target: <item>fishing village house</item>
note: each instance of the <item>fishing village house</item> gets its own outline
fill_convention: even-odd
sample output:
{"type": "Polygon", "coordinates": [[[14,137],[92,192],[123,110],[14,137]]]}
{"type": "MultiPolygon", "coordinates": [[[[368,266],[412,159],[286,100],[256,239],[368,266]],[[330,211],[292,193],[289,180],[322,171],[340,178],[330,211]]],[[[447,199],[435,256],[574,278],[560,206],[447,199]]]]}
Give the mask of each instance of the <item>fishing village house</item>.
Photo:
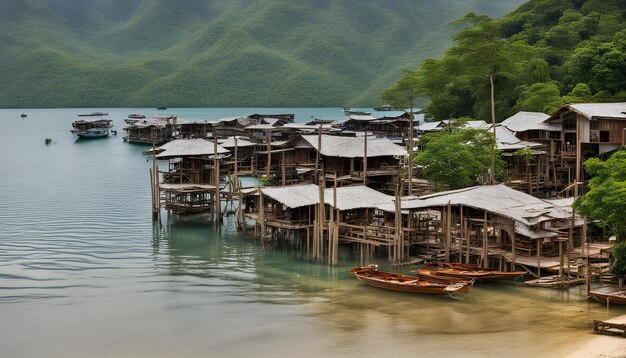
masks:
{"type": "Polygon", "coordinates": [[[297,172],[312,172],[315,182],[322,172],[326,181],[331,182],[337,181],[339,186],[359,183],[385,191],[392,191],[399,175],[404,170],[401,166],[406,159],[407,152],[404,148],[393,143],[388,138],[371,138],[367,136],[350,137],[325,134],[317,135],[300,135],[281,145],[284,166],[292,167],[297,172]]]}
{"type": "Polygon", "coordinates": [[[563,173],[569,169],[556,161],[556,152],[557,144],[560,139],[561,129],[560,123],[544,123],[549,115],[538,112],[519,112],[500,123],[497,137],[498,147],[507,164],[507,184],[530,193],[541,190],[545,191],[551,189],[557,190],[570,183],[562,181],[563,173]],[[524,156],[516,155],[520,149],[526,149],[532,156],[524,156]],[[519,140],[516,142],[512,140],[512,135],[519,140]]]}
{"type": "Polygon", "coordinates": [[[153,197],[158,198],[160,206],[175,213],[181,214],[198,212],[210,210],[217,205],[219,193],[220,179],[225,173],[229,173],[230,169],[224,165],[220,168],[219,159],[230,154],[230,151],[215,143],[202,139],[178,139],[165,144],[157,149],[156,159],[168,161],[168,170],[160,172],[162,178],[161,182],[157,182],[153,188],[153,197]]]}
{"type": "Polygon", "coordinates": [[[143,119],[138,121],[123,128],[123,129],[127,134],[123,137],[124,141],[131,143],[148,144],[153,144],[158,145],[169,141],[175,138],[178,134],[178,127],[181,122],[176,116],[157,116],[151,119],[143,119]]]}
{"type": "Polygon", "coordinates": [[[557,124],[561,126],[561,134],[556,146],[555,155],[564,167],[573,168],[568,171],[568,184],[575,192],[576,197],[579,185],[584,183],[584,173],[583,162],[589,158],[606,156],[626,143],[626,103],[584,103],[566,105],[558,109],[545,120],[545,124],[557,124]]]}

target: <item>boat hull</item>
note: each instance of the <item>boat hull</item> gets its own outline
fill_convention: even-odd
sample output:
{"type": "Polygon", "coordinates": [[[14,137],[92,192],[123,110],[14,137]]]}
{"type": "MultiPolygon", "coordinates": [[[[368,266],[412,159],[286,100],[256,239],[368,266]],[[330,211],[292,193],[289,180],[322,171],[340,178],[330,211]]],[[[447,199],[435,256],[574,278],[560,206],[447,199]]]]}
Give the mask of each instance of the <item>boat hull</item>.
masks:
{"type": "Polygon", "coordinates": [[[469,293],[469,287],[468,283],[448,282],[442,280],[430,281],[423,278],[402,275],[384,272],[375,270],[368,267],[361,267],[349,270],[362,282],[372,286],[389,290],[401,292],[426,294],[435,295],[443,295],[453,293],[469,293]]]}
{"type": "Polygon", "coordinates": [[[442,264],[442,268],[437,265],[428,265],[417,271],[422,275],[430,275],[470,279],[482,281],[504,281],[509,280],[514,281],[526,273],[523,271],[505,272],[487,268],[482,268],[474,265],[456,264],[442,264]]]}
{"type": "Polygon", "coordinates": [[[620,304],[626,304],[626,291],[608,292],[603,292],[591,291],[590,294],[593,299],[601,303],[620,304]]]}
{"type": "Polygon", "coordinates": [[[86,131],[73,130],[72,133],[73,133],[79,137],[84,138],[96,138],[107,137],[110,133],[109,129],[100,129],[96,130],[84,130],[86,131]]]}

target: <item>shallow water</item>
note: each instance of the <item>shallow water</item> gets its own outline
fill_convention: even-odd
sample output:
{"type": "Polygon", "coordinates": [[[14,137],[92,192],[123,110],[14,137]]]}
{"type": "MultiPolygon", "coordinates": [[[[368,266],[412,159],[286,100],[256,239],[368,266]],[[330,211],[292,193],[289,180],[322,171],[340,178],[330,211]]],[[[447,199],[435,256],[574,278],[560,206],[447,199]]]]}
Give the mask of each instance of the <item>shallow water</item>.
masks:
{"type": "MultiPolygon", "coordinates": [[[[591,337],[591,321],[626,314],[626,309],[590,303],[582,298],[583,286],[563,292],[508,284],[487,284],[474,287],[469,295],[456,299],[395,293],[364,286],[346,271],[361,262],[343,247],[337,268],[310,262],[291,249],[263,244],[235,232],[233,216],[226,217],[224,226],[216,231],[205,214],[188,217],[164,216],[160,225],[151,222],[148,169],[151,165],[140,153],[147,148],[122,142],[123,119],[128,113],[161,114],[153,109],[36,109],[30,110],[0,110],[0,357],[233,356],[357,356],[361,357],[452,356],[561,356],[591,337]],[[106,110],[120,133],[116,136],[92,140],[76,140],[69,131],[77,113],[106,110]],[[43,142],[47,136],[54,140],[48,147],[43,142]]],[[[279,112],[296,113],[300,122],[311,118],[341,118],[341,109],[172,109],[165,111],[189,119],[213,119],[244,114],[279,112]]],[[[385,269],[385,260],[375,260],[385,269]]]]}

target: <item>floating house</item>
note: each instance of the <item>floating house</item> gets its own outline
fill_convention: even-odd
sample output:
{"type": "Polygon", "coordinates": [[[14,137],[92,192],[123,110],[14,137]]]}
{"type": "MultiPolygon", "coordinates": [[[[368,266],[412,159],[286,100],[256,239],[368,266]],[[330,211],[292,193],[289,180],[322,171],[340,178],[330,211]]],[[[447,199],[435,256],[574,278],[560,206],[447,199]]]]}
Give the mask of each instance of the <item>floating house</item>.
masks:
{"type": "Polygon", "coordinates": [[[178,134],[178,125],[181,123],[177,116],[157,116],[151,119],[143,119],[138,121],[123,128],[128,134],[122,138],[130,143],[147,144],[153,144],[158,145],[173,140],[178,134]]]}

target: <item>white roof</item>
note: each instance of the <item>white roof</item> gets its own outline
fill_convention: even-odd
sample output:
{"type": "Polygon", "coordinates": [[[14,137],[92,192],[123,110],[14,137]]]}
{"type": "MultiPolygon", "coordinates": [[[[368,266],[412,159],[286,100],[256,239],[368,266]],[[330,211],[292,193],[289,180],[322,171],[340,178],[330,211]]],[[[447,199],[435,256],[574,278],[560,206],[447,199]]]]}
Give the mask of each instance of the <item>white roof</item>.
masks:
{"type": "MultiPolygon", "coordinates": [[[[248,140],[242,138],[245,138],[243,137],[237,136],[237,147],[242,147],[255,146],[256,144],[248,140]]],[[[225,148],[234,148],[235,146],[235,137],[231,136],[221,142],[220,145],[225,148]]]]}
{"type": "MultiPolygon", "coordinates": [[[[349,158],[362,158],[364,155],[364,145],[365,137],[350,137],[340,136],[322,135],[321,145],[322,147],[320,153],[325,156],[349,158]]],[[[406,156],[408,152],[402,147],[395,144],[386,138],[367,138],[367,157],[388,156],[406,156]]],[[[296,146],[303,145],[318,149],[318,135],[301,135],[302,140],[297,143],[296,146]]]]}
{"type": "MultiPolygon", "coordinates": [[[[571,218],[571,211],[547,201],[513,189],[503,184],[478,186],[468,188],[444,192],[422,196],[416,199],[402,200],[402,209],[417,209],[433,207],[443,207],[449,203],[455,206],[461,205],[491,212],[516,221],[524,225],[534,225],[540,222],[555,219],[566,219],[571,218]]],[[[382,207],[379,209],[391,211],[389,207],[382,207]]]]}
{"type": "Polygon", "coordinates": [[[350,114],[349,119],[360,121],[369,121],[378,119],[378,117],[370,115],[351,115],[350,114]]]}
{"type": "MultiPolygon", "coordinates": [[[[362,185],[357,186],[346,186],[337,188],[337,204],[336,208],[341,211],[363,208],[375,208],[380,205],[389,204],[393,205],[394,197],[382,193],[362,185]]],[[[319,186],[314,184],[304,184],[300,185],[296,185],[277,187],[261,187],[263,194],[277,201],[290,208],[296,208],[305,206],[314,205],[319,203],[319,186]]],[[[326,188],[324,192],[324,203],[334,207],[334,188],[326,188]]]]}
{"type": "Polygon", "coordinates": [[[434,122],[425,122],[416,127],[417,130],[426,132],[436,130],[440,130],[442,125],[447,123],[444,121],[438,121],[434,122]]]}
{"type": "Polygon", "coordinates": [[[539,147],[543,144],[534,142],[523,141],[517,138],[513,132],[507,128],[499,124],[496,128],[496,144],[498,149],[503,151],[510,150],[516,150],[526,148],[530,148],[539,147]]]}
{"type": "Polygon", "coordinates": [[[571,104],[567,106],[572,110],[583,115],[588,118],[593,119],[604,119],[608,118],[619,119],[626,119],[626,101],[621,103],[593,103],[571,104]]]}
{"type": "MultiPolygon", "coordinates": [[[[346,186],[337,188],[337,209],[341,211],[362,208],[375,208],[379,205],[387,204],[391,203],[393,205],[394,196],[387,195],[363,185],[357,186],[346,186]]],[[[334,198],[334,188],[326,188],[324,200],[326,204],[333,206],[334,198]]]]}
{"type": "MultiPolygon", "coordinates": [[[[176,157],[214,155],[214,143],[203,139],[178,139],[167,143],[158,148],[163,151],[155,156],[162,159],[176,157]]],[[[226,153],[230,151],[217,144],[217,154],[226,153]]]]}
{"type": "Polygon", "coordinates": [[[277,187],[264,187],[260,188],[263,194],[277,201],[290,208],[295,208],[317,204],[319,203],[319,187],[314,184],[303,184],[301,185],[296,185],[277,187]]]}
{"type": "Polygon", "coordinates": [[[481,129],[488,129],[492,126],[491,125],[482,120],[476,120],[474,121],[469,121],[465,123],[464,128],[481,129]]]}
{"type": "Polygon", "coordinates": [[[560,131],[561,127],[559,124],[553,123],[544,123],[544,121],[550,117],[548,114],[537,112],[527,112],[521,111],[501,122],[501,125],[514,132],[520,132],[532,130],[560,131]]]}

